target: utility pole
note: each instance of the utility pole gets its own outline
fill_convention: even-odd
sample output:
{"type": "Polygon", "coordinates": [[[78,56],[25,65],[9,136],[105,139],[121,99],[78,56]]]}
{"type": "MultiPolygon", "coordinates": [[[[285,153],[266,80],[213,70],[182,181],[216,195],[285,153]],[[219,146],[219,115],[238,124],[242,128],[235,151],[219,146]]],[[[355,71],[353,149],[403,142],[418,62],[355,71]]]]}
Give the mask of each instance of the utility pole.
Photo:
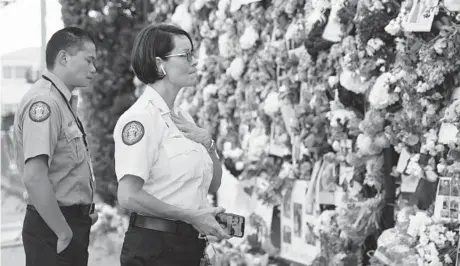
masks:
{"type": "Polygon", "coordinates": [[[46,42],[46,0],[40,0],[41,2],[41,44],[40,69],[40,74],[45,70],[46,62],[45,58],[47,57],[45,56],[46,42]]]}

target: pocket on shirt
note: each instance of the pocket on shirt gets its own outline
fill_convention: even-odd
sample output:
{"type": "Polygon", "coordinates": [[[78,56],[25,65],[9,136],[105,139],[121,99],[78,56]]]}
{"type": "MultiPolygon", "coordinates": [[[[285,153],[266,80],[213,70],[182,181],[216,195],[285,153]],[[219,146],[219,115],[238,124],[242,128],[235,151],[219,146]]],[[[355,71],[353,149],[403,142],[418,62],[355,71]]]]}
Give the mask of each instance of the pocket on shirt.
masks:
{"type": "Polygon", "coordinates": [[[69,146],[71,147],[71,151],[72,159],[73,157],[76,161],[81,162],[85,157],[85,149],[83,139],[83,135],[79,129],[75,124],[73,124],[65,129],[64,130],[64,134],[69,146]]]}
{"type": "Polygon", "coordinates": [[[199,164],[200,156],[198,147],[194,143],[187,139],[183,137],[169,137],[163,141],[163,146],[166,154],[169,160],[170,168],[171,173],[173,177],[180,178],[181,181],[185,181],[188,179],[193,179],[201,177],[197,173],[197,168],[199,168],[199,164]]]}
{"type": "Polygon", "coordinates": [[[192,143],[188,140],[182,137],[173,137],[165,140],[163,143],[164,148],[168,158],[172,159],[173,158],[182,155],[187,155],[194,152],[198,152],[199,151],[197,147],[192,143]]]}

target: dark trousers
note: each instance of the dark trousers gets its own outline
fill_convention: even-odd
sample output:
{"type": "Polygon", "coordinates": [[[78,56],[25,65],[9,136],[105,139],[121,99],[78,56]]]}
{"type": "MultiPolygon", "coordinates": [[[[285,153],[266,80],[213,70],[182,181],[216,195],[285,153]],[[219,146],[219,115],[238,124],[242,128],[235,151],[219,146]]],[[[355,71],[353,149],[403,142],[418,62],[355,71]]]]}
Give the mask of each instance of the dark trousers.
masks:
{"type": "Polygon", "coordinates": [[[163,232],[137,227],[130,225],[126,233],[120,257],[121,266],[199,266],[206,244],[205,240],[197,238],[198,231],[195,237],[186,236],[163,232]]]}
{"type": "Polygon", "coordinates": [[[80,213],[76,210],[71,208],[61,209],[66,220],[73,232],[73,238],[67,248],[58,254],[56,250],[57,246],[57,237],[37,212],[32,207],[28,206],[23,224],[22,237],[26,258],[26,266],[88,266],[88,256],[89,236],[91,224],[91,217],[87,214],[80,213]]]}

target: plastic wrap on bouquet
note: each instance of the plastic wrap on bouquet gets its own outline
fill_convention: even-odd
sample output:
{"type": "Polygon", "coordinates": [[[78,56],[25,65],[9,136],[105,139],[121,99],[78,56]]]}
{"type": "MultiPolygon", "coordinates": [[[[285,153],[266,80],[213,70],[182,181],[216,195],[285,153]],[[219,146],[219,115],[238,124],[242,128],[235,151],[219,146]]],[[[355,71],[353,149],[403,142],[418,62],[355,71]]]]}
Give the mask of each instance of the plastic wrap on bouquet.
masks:
{"type": "Polygon", "coordinates": [[[452,11],[460,11],[460,1],[456,0],[444,0],[444,6],[445,6],[447,10],[452,11]]]}
{"type": "Polygon", "coordinates": [[[341,85],[346,89],[350,91],[354,92],[358,94],[363,93],[367,91],[369,87],[368,83],[363,81],[360,76],[348,70],[344,70],[340,75],[340,79],[339,80],[341,85]]]}
{"type": "Polygon", "coordinates": [[[417,266],[417,255],[414,248],[412,248],[412,244],[414,239],[410,235],[402,233],[395,228],[390,228],[392,229],[385,230],[381,235],[378,240],[378,249],[374,253],[373,258],[387,265],[398,265],[417,266]]]}
{"type": "Polygon", "coordinates": [[[322,38],[332,42],[340,42],[341,39],[343,35],[341,28],[340,20],[337,14],[341,7],[341,3],[339,3],[343,1],[336,0],[333,0],[331,4],[331,12],[330,12],[328,21],[323,33],[322,38]]]}
{"type": "Polygon", "coordinates": [[[254,254],[248,253],[246,254],[245,255],[245,261],[247,266],[267,266],[268,264],[269,258],[269,254],[254,254]]]}

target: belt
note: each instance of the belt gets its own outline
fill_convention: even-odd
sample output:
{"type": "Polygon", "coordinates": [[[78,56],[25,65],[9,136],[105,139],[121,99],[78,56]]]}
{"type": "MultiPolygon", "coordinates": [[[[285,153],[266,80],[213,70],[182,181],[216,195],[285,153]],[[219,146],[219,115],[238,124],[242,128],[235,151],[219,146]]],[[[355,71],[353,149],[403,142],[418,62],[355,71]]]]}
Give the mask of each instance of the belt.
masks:
{"type": "MultiPolygon", "coordinates": [[[[60,209],[64,215],[75,216],[86,216],[94,213],[95,205],[93,202],[92,204],[82,205],[61,206],[60,205],[60,209]]],[[[36,208],[32,205],[27,205],[27,209],[33,211],[37,212],[36,208]]]]}
{"type": "Polygon", "coordinates": [[[198,238],[199,232],[191,225],[181,221],[176,221],[155,217],[146,216],[140,215],[136,213],[131,213],[130,220],[130,225],[137,227],[158,231],[169,233],[186,237],[194,238],[198,238]]]}

